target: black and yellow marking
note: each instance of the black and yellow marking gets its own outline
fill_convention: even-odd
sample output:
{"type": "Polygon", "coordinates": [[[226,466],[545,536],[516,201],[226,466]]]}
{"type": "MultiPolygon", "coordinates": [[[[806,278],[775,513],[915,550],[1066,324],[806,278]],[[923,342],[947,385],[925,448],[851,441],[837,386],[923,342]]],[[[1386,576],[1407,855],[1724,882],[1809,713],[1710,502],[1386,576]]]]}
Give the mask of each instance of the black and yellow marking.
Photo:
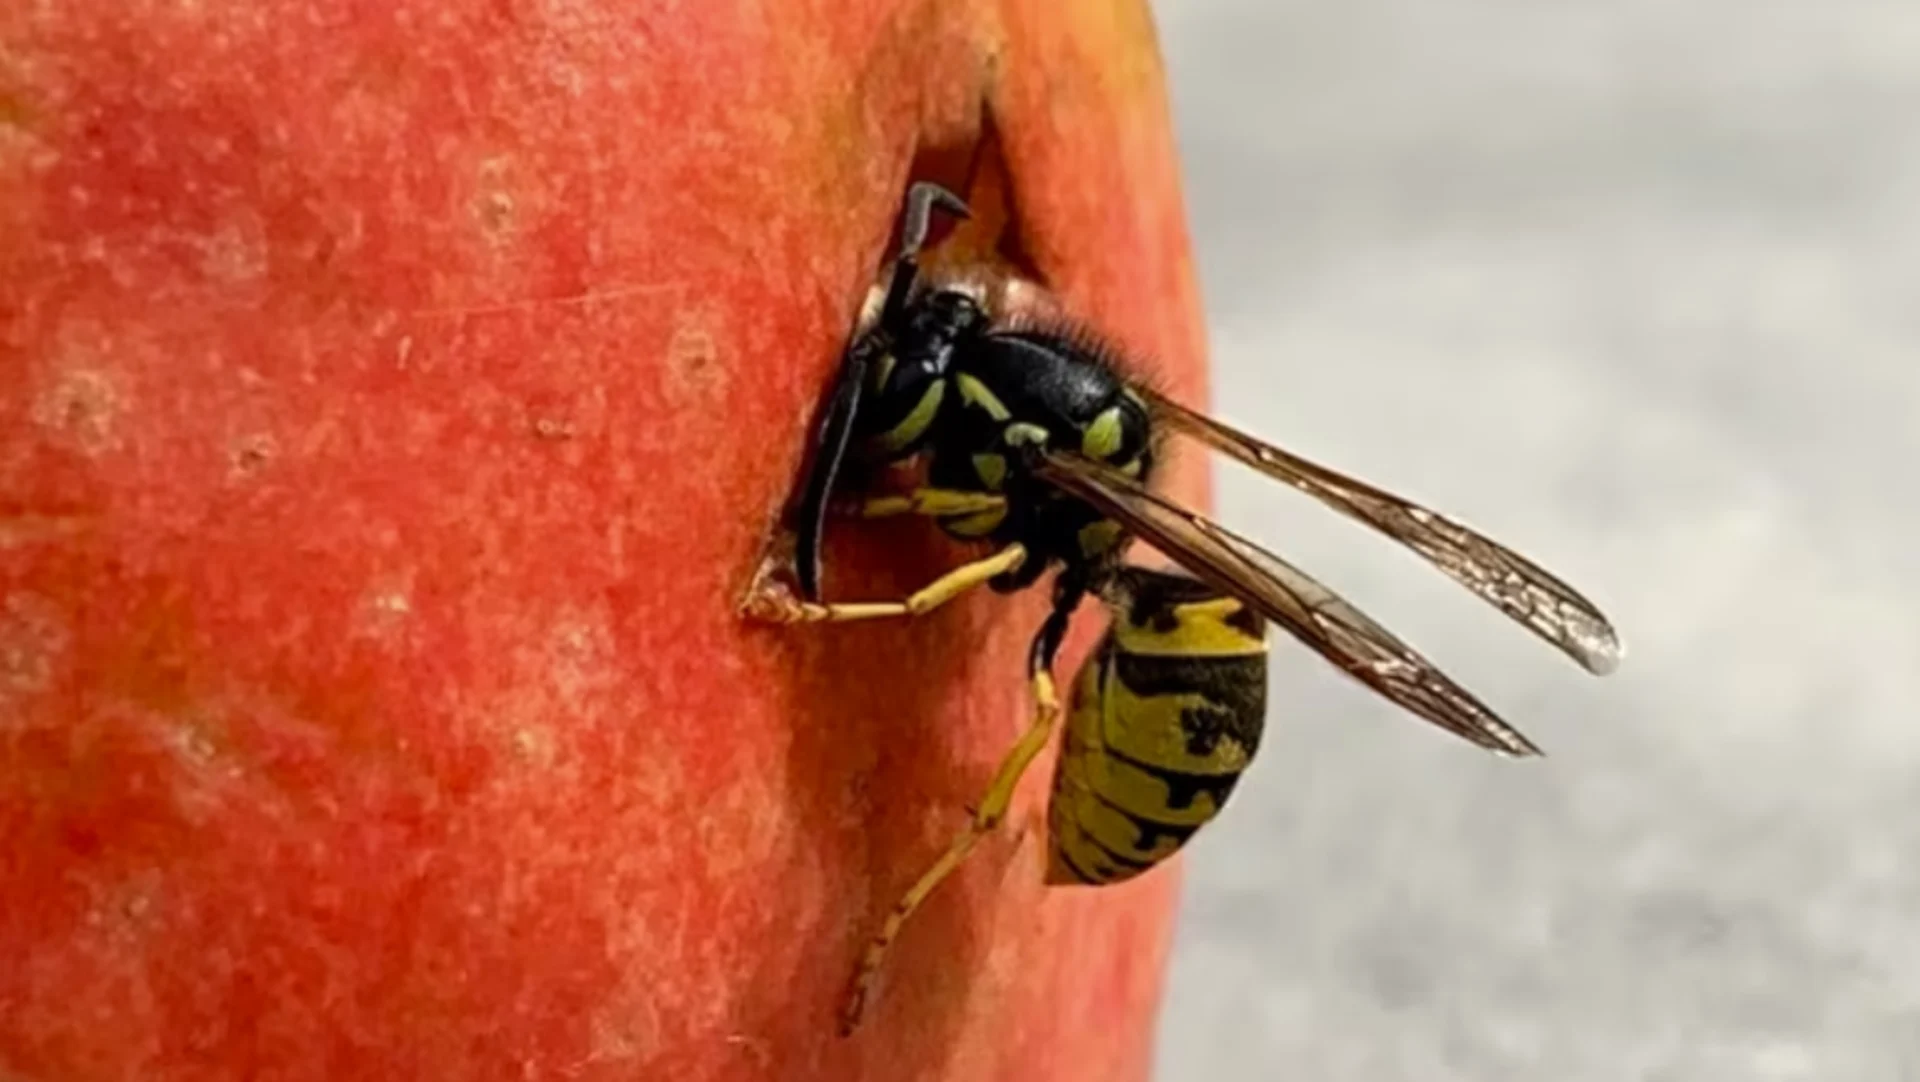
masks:
{"type": "Polygon", "coordinates": [[[1050,435],[1047,429],[1040,425],[1028,422],[1013,422],[1002,428],[1002,440],[1008,447],[1019,447],[1028,445],[1043,446],[1047,444],[1050,435]]]}
{"type": "Polygon", "coordinates": [[[1102,519],[1085,525],[1077,532],[1076,539],[1082,556],[1090,560],[1098,560],[1112,553],[1120,546],[1125,536],[1121,527],[1110,520],[1102,519]]]}
{"type": "Polygon", "coordinates": [[[1120,452],[1125,442],[1122,410],[1117,406],[1106,409],[1087,424],[1082,433],[1081,453],[1090,458],[1100,461],[1107,461],[1120,452]]]}
{"type": "Polygon", "coordinates": [[[938,415],[946,394],[947,380],[937,379],[928,383],[920,399],[898,423],[874,437],[874,443],[879,452],[886,454],[896,453],[910,446],[928,432],[938,415]]]}
{"type": "Polygon", "coordinates": [[[872,374],[869,383],[869,393],[881,394],[890,382],[897,366],[897,358],[894,352],[889,349],[881,352],[880,356],[873,362],[872,374]]]}
{"type": "Polygon", "coordinates": [[[1119,573],[1113,597],[1114,624],[1076,677],[1074,705],[1056,772],[1049,815],[1051,883],[1096,885],[1128,880],[1176,853],[1198,829],[1217,815],[1257,750],[1265,713],[1267,644],[1264,623],[1238,603],[1192,580],[1131,567],[1119,573]]]}
{"type": "Polygon", "coordinates": [[[988,490],[998,492],[1003,488],[1009,469],[1008,461],[1005,455],[994,453],[975,453],[969,459],[977,477],[988,490]]]}
{"type": "Polygon", "coordinates": [[[1011,419],[1012,413],[1002,400],[978,378],[968,373],[961,373],[955,378],[963,401],[983,411],[995,422],[1004,423],[1011,419]]]}

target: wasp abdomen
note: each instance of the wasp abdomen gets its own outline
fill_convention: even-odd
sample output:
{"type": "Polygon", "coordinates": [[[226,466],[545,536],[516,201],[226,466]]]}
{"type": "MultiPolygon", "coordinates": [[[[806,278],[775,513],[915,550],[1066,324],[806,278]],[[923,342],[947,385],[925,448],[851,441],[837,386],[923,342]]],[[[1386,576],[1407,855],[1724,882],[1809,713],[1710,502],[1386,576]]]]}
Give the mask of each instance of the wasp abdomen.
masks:
{"type": "MultiPolygon", "coordinates": [[[[1049,883],[1105,884],[1129,879],[1177,852],[1196,830],[1217,815],[1256,751],[1264,721],[1267,647],[1263,623],[1248,616],[1238,602],[1209,594],[1186,579],[1177,594],[1130,592],[1130,605],[1116,605],[1115,625],[1081,669],[1051,797],[1049,883]]],[[[1135,585],[1174,578],[1128,568],[1135,585]]]]}

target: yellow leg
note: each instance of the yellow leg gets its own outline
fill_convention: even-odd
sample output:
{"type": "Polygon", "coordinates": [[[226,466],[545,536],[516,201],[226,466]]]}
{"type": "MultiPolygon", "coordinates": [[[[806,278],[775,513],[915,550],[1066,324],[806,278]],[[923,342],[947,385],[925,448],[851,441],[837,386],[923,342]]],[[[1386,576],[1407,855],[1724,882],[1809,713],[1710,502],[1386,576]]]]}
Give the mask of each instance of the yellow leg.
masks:
{"type": "Polygon", "coordinates": [[[832,622],[921,615],[1002,574],[1016,569],[1026,560],[1025,547],[1015,542],[991,556],[957,567],[902,601],[834,603],[819,604],[790,600],[760,615],[777,622],[792,623],[832,622]]]}
{"type": "Polygon", "coordinates": [[[841,1034],[850,1034],[859,1022],[885,956],[907,919],[949,875],[956,871],[982,838],[996,828],[1003,820],[1022,775],[1047,742],[1060,710],[1051,675],[1043,669],[1030,677],[1035,712],[1027,730],[1001,762],[971,821],[933,865],[911,886],[889,914],[879,932],[867,945],[855,974],[841,1014],[841,1034]]]}
{"type": "Polygon", "coordinates": [[[1005,497],[998,494],[923,487],[902,495],[873,497],[849,503],[844,509],[848,512],[868,519],[909,514],[944,517],[979,513],[1005,507],[1005,497]]]}

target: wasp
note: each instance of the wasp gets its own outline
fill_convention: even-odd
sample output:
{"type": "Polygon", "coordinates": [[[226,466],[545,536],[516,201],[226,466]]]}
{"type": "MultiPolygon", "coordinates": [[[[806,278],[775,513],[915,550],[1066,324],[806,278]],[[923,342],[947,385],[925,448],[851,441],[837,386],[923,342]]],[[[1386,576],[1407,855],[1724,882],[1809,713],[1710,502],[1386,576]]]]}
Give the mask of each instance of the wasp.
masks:
{"type": "Polygon", "coordinates": [[[1427,508],[1236,430],[1126,376],[1122,355],[1031,289],[1024,294],[923,275],[919,263],[935,210],[967,218],[967,204],[944,188],[922,182],[909,188],[899,245],[877,305],[864,314],[814,426],[804,479],[787,506],[788,563],[799,592],[763,588],[748,599],[748,616],[783,624],[916,617],[981,586],[1006,594],[1030,587],[1055,568],[1050,611],[1033,637],[1026,664],[1033,714],[962,830],[892,909],[859,960],[840,1018],[843,1034],[856,1027],[890,946],[911,914],[1004,818],[1019,779],[1051,738],[1062,710],[1051,670],[1070,618],[1090,597],[1109,610],[1110,628],[1079,670],[1049,803],[1048,883],[1100,885],[1127,880],[1163,862],[1218,813],[1257,750],[1264,721],[1270,627],[1276,625],[1368,687],[1423,719],[1494,753],[1516,757],[1540,754],[1534,744],[1399,638],[1293,564],[1154,489],[1155,457],[1170,436],[1191,439],[1312,497],[1399,542],[1598,676],[1613,671],[1623,653],[1619,637],[1600,611],[1573,588],[1509,548],[1427,508]],[[823,601],[820,546],[828,516],[841,509],[863,516],[927,515],[951,536],[991,549],[901,600],[823,601]],[[843,473],[924,458],[926,483],[904,494],[840,493],[843,473]],[[1136,538],[1162,553],[1177,569],[1163,572],[1124,561],[1136,538]]]}

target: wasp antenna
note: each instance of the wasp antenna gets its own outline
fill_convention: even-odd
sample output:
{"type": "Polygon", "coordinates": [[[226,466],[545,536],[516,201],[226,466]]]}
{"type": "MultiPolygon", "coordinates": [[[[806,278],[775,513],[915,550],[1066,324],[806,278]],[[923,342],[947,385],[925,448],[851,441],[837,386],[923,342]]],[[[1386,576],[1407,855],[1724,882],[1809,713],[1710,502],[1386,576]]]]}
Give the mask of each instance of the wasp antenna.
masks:
{"type": "Polygon", "coordinates": [[[901,246],[901,258],[912,258],[924,244],[931,225],[932,211],[937,208],[961,218],[970,218],[970,209],[962,199],[940,185],[924,181],[913,184],[909,190],[901,246]]]}
{"type": "Polygon", "coordinates": [[[934,208],[938,207],[963,218],[970,218],[970,210],[960,198],[941,186],[930,182],[916,182],[909,190],[902,232],[901,248],[894,261],[886,296],[882,306],[879,326],[894,328],[904,313],[918,275],[917,255],[926,241],[934,208]]]}

